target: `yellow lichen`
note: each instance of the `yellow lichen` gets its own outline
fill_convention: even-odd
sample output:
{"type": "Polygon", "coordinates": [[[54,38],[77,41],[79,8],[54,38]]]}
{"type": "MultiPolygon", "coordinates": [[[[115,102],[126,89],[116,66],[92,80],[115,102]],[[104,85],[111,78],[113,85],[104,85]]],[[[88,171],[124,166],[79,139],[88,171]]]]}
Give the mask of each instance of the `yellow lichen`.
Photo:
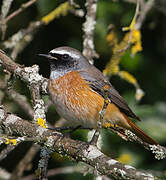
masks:
{"type": "Polygon", "coordinates": [[[15,139],[8,139],[7,137],[5,144],[10,144],[17,145],[17,140],[15,139]]]}
{"type": "Polygon", "coordinates": [[[105,122],[107,123],[104,123],[104,127],[107,128],[113,127],[114,128],[119,126],[114,124],[113,124],[109,122],[105,122]]]}
{"type": "Polygon", "coordinates": [[[111,123],[108,122],[103,125],[105,126],[103,127],[108,128],[112,126],[111,123]]]}
{"type": "Polygon", "coordinates": [[[50,23],[51,21],[58,17],[62,15],[63,16],[67,15],[68,11],[72,9],[72,5],[71,7],[68,2],[64,2],[66,3],[63,3],[58,7],[51,12],[47,15],[42,18],[42,21],[46,24],[50,23]]]}
{"type": "Polygon", "coordinates": [[[37,124],[43,127],[44,128],[46,128],[46,121],[42,118],[38,118],[37,120],[37,124]]]}
{"type": "Polygon", "coordinates": [[[131,52],[133,56],[134,55],[138,52],[142,51],[143,47],[142,49],[141,36],[140,30],[133,30],[132,38],[131,39],[131,43],[133,44],[131,48],[131,52]]]}
{"type": "Polygon", "coordinates": [[[134,29],[133,32],[131,40],[132,43],[139,42],[141,39],[141,35],[140,30],[138,30],[134,29]]]}
{"type": "Polygon", "coordinates": [[[129,154],[121,154],[119,158],[116,159],[119,161],[119,162],[127,164],[131,162],[131,155],[129,154]]]}
{"type": "MultiPolygon", "coordinates": [[[[141,32],[135,28],[136,21],[136,17],[134,17],[131,23],[128,27],[124,27],[123,30],[124,31],[130,31],[128,32],[127,32],[120,43],[118,43],[118,39],[115,33],[113,27],[115,26],[111,25],[111,32],[110,30],[106,38],[106,39],[109,45],[112,46],[112,54],[113,54],[108,63],[103,71],[103,74],[106,76],[117,75],[121,77],[123,79],[134,85],[136,87],[136,91],[138,88],[140,89],[138,84],[136,78],[128,72],[126,71],[121,71],[119,66],[121,59],[121,57],[125,55],[126,51],[130,46],[131,48],[131,54],[132,56],[136,54],[137,52],[142,51],[141,38],[141,32]]],[[[139,100],[143,97],[138,95],[136,96],[139,100]]],[[[143,94],[144,93],[140,94],[143,95],[143,94]]]]}
{"type": "Polygon", "coordinates": [[[125,31],[134,30],[135,28],[136,19],[135,16],[132,20],[131,24],[129,24],[131,25],[127,27],[123,27],[122,30],[125,31]]]}
{"type": "Polygon", "coordinates": [[[132,44],[131,51],[132,55],[135,55],[137,52],[142,51],[141,38],[141,34],[140,30],[135,29],[135,23],[136,21],[134,17],[129,27],[125,27],[124,26],[123,31],[129,31],[126,35],[127,38],[131,41],[130,42],[128,42],[132,44]],[[131,34],[131,38],[129,39],[129,37],[131,34]]]}
{"type": "Polygon", "coordinates": [[[113,75],[117,75],[119,71],[119,65],[121,57],[124,55],[125,51],[121,51],[126,47],[127,39],[126,41],[126,36],[118,45],[117,42],[117,38],[115,33],[113,29],[112,29],[107,36],[106,39],[111,47],[112,46],[113,46],[112,51],[113,54],[110,60],[106,66],[106,67],[103,72],[103,74],[108,76],[113,75]]]}
{"type": "Polygon", "coordinates": [[[128,72],[126,71],[120,71],[119,74],[122,79],[124,79],[130,83],[134,85],[137,84],[137,81],[135,77],[128,72]]]}
{"type": "Polygon", "coordinates": [[[109,89],[109,85],[105,85],[104,88],[104,90],[108,90],[109,89]]]}
{"type": "Polygon", "coordinates": [[[107,104],[111,101],[108,99],[106,99],[105,102],[107,104]]]}
{"type": "Polygon", "coordinates": [[[116,35],[114,31],[112,31],[107,35],[106,39],[110,46],[115,46],[116,45],[118,41],[116,35]]]}

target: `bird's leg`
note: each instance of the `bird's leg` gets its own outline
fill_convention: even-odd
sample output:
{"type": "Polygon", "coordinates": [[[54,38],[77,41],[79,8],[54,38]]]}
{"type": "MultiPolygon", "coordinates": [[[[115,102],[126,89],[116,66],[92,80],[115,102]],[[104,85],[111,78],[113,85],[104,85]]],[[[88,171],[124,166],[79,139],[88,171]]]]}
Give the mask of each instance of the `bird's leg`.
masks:
{"type": "Polygon", "coordinates": [[[81,145],[78,151],[83,148],[85,147],[86,149],[89,145],[93,145],[97,146],[97,142],[100,134],[100,131],[102,127],[103,121],[106,111],[107,107],[110,102],[110,100],[108,98],[108,91],[109,87],[110,86],[106,85],[104,87],[104,104],[100,112],[99,113],[100,117],[98,122],[97,120],[97,127],[93,135],[91,140],[87,143],[83,145],[81,145]]]}
{"type": "Polygon", "coordinates": [[[108,92],[109,86],[107,85],[105,85],[103,89],[104,91],[104,104],[100,112],[99,111],[100,117],[98,122],[97,120],[97,129],[96,129],[94,134],[90,142],[90,144],[95,145],[97,145],[97,143],[100,133],[102,127],[103,121],[106,111],[107,107],[110,102],[110,100],[108,98],[108,92]]]}
{"type": "Polygon", "coordinates": [[[83,148],[87,148],[90,146],[88,145],[93,145],[97,146],[97,142],[100,134],[100,131],[102,127],[103,121],[106,111],[107,107],[110,102],[110,100],[108,98],[108,91],[109,87],[107,84],[104,88],[104,104],[100,112],[99,113],[100,117],[98,122],[97,123],[97,127],[93,135],[91,140],[87,143],[80,146],[78,151],[81,151],[79,150],[83,148]]]}

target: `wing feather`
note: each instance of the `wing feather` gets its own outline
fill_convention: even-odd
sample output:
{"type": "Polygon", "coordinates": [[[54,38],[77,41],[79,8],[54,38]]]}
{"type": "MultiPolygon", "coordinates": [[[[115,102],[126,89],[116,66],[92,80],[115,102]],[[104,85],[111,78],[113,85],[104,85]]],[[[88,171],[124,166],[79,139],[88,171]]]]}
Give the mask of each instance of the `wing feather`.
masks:
{"type": "Polygon", "coordinates": [[[79,70],[79,72],[83,78],[87,81],[89,85],[92,89],[103,97],[104,97],[104,86],[107,85],[109,86],[108,95],[108,97],[112,103],[114,103],[120,110],[121,111],[128,116],[135,119],[140,120],[132,111],[127,104],[123,97],[121,96],[120,95],[111,84],[103,75],[98,69],[93,66],[92,65],[90,69],[79,70]]]}

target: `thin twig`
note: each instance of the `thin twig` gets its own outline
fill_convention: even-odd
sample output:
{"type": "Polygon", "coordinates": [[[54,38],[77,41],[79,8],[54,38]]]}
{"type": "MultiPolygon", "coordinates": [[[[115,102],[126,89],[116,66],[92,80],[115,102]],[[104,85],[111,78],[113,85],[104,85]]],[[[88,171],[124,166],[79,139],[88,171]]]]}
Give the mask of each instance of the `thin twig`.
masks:
{"type": "Polygon", "coordinates": [[[0,176],[2,180],[8,180],[9,179],[11,175],[6,169],[0,168],[0,176]]]}
{"type": "Polygon", "coordinates": [[[83,29],[84,33],[83,38],[83,55],[88,59],[91,64],[93,64],[93,59],[94,57],[98,58],[98,55],[95,50],[94,45],[94,31],[96,23],[96,18],[97,4],[97,0],[87,0],[86,3],[87,11],[85,23],[83,25],[83,29]]]}
{"type": "Polygon", "coordinates": [[[6,158],[8,154],[16,148],[16,146],[10,144],[8,145],[7,146],[7,147],[3,149],[0,153],[0,161],[1,161],[6,158]]]}
{"type": "MultiPolygon", "coordinates": [[[[152,8],[152,7],[156,8],[157,7],[153,5],[155,5],[155,0],[149,0],[145,2],[144,0],[139,0],[139,2],[141,5],[141,9],[138,16],[135,26],[135,27],[137,30],[141,29],[143,23],[145,19],[147,14],[152,8]]],[[[133,3],[138,3],[138,0],[125,0],[126,2],[133,3]]]]}
{"type": "Polygon", "coordinates": [[[40,155],[41,159],[39,161],[38,166],[39,176],[39,180],[45,180],[49,179],[47,177],[47,173],[48,161],[50,157],[51,151],[45,146],[44,145],[41,149],[41,151],[40,155]]]}
{"type": "Polygon", "coordinates": [[[25,111],[23,112],[27,113],[32,119],[34,115],[34,111],[28,102],[27,98],[25,97],[27,96],[22,95],[15,91],[16,90],[10,89],[12,90],[6,90],[5,93],[10,97],[8,98],[12,98],[14,102],[15,102],[25,111]]]}
{"type": "MultiPolygon", "coordinates": [[[[27,28],[19,30],[16,34],[12,35],[8,40],[2,43],[2,45],[5,49],[7,48],[12,49],[12,51],[11,56],[14,60],[20,52],[25,48],[27,44],[29,44],[32,40],[37,29],[39,29],[41,26],[46,25],[54,19],[60,17],[62,14],[63,16],[66,15],[68,11],[69,12],[73,13],[77,16],[81,17],[85,14],[84,13],[82,9],[74,9],[74,7],[68,5],[67,1],[66,3],[63,3],[47,15],[42,18],[41,20],[33,22],[31,22],[27,28]]],[[[33,1],[29,1],[28,3],[32,2],[33,1]]]]}
{"type": "Polygon", "coordinates": [[[11,5],[13,1],[14,0],[3,0],[1,9],[0,22],[2,33],[2,40],[4,40],[7,26],[5,22],[5,18],[7,15],[10,9],[11,5]]]}
{"type": "Polygon", "coordinates": [[[136,30],[137,29],[140,29],[146,17],[147,13],[151,10],[154,5],[155,1],[153,0],[148,0],[145,4],[144,2],[144,6],[141,7],[140,15],[139,16],[135,25],[136,30]]]}
{"type": "Polygon", "coordinates": [[[4,19],[4,22],[5,24],[10,20],[19,14],[24,10],[36,2],[38,0],[29,0],[29,1],[21,5],[21,7],[12,13],[4,19]]]}
{"type": "Polygon", "coordinates": [[[110,102],[108,98],[108,94],[109,86],[107,85],[106,84],[104,88],[103,86],[104,96],[104,103],[102,108],[100,112],[99,111],[100,118],[98,122],[97,123],[97,129],[95,131],[91,141],[94,145],[97,145],[97,143],[100,133],[103,123],[103,121],[106,111],[107,107],[110,102]]]}
{"type": "Polygon", "coordinates": [[[11,178],[8,180],[16,180],[20,179],[21,176],[22,178],[23,173],[26,169],[28,165],[32,160],[38,151],[39,151],[40,147],[40,146],[33,144],[35,145],[32,145],[30,149],[28,151],[24,157],[19,163],[14,170],[11,175],[11,178]]]}
{"type": "MultiPolygon", "coordinates": [[[[131,40],[133,35],[133,29],[130,29],[129,39],[128,40],[127,45],[123,48],[119,50],[118,49],[118,53],[124,52],[125,51],[129,48],[131,44],[131,40]]],[[[136,9],[134,16],[132,21],[135,20],[135,22],[139,14],[140,0],[137,0],[136,9]]]]}

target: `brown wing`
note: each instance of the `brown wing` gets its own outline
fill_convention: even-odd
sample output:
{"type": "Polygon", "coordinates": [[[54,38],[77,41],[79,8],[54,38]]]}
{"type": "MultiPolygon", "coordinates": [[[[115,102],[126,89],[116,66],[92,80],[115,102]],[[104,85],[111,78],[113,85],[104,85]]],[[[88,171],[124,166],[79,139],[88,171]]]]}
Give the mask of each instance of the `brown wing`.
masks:
{"type": "Polygon", "coordinates": [[[104,86],[107,85],[109,86],[108,96],[112,103],[113,103],[124,113],[128,116],[135,119],[140,120],[132,111],[127,104],[123,98],[114,88],[111,84],[103,75],[98,69],[93,66],[91,66],[91,68],[87,70],[88,69],[80,70],[79,71],[79,72],[83,78],[87,81],[88,81],[89,85],[92,89],[103,97],[104,97],[104,86]]]}

